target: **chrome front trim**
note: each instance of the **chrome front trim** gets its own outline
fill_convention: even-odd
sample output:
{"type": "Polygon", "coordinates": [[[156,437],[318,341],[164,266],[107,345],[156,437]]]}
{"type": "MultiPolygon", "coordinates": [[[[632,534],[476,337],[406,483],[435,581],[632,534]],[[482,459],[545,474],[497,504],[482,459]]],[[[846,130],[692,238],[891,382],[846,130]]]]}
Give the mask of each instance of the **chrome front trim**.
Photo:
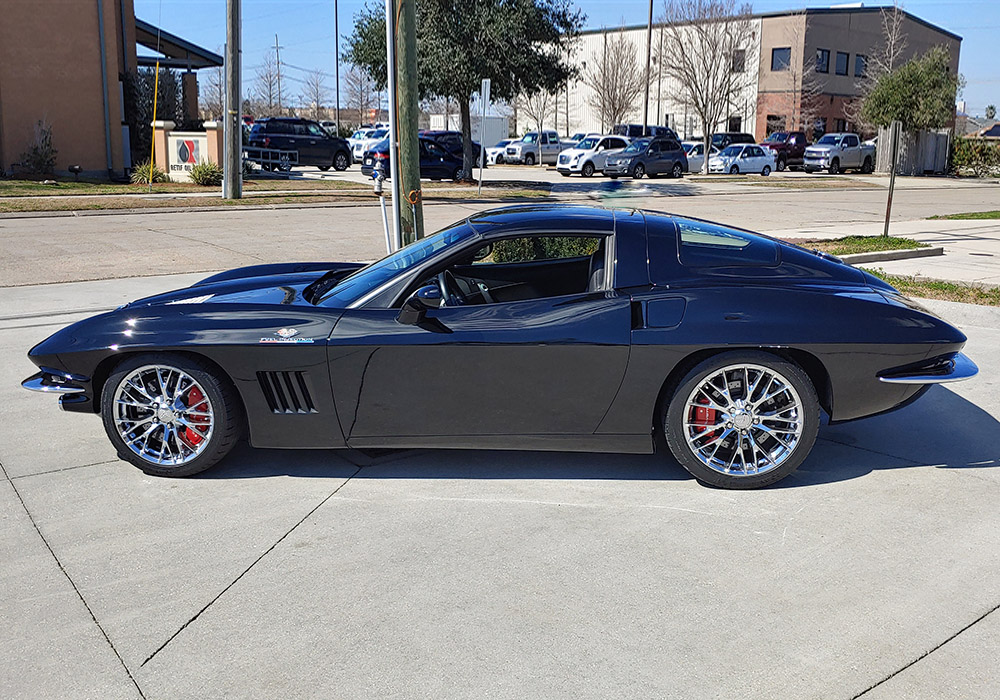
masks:
{"type": "Polygon", "coordinates": [[[975,376],[978,372],[978,367],[973,361],[962,353],[958,353],[950,360],[951,368],[946,373],[930,374],[920,374],[919,372],[911,374],[890,376],[880,376],[879,381],[896,384],[932,384],[947,383],[965,380],[975,376]]]}
{"type": "Polygon", "coordinates": [[[84,392],[86,388],[78,385],[89,381],[88,377],[43,367],[40,372],[26,379],[21,383],[22,387],[28,390],[49,393],[70,394],[84,392]]]}

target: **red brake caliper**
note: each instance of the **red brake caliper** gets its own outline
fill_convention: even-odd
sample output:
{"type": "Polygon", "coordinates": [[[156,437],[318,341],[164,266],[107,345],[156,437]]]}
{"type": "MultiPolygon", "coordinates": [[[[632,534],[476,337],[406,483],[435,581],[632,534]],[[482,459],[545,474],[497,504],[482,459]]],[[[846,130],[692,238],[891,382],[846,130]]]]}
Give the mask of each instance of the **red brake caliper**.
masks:
{"type": "MultiPolygon", "coordinates": [[[[717,410],[706,406],[693,406],[691,409],[691,423],[695,425],[707,428],[715,426],[717,417],[717,410]]],[[[697,400],[699,404],[708,404],[709,400],[703,397],[697,400]]]]}
{"type": "MultiPolygon", "coordinates": [[[[205,396],[199,387],[195,386],[187,393],[186,404],[189,410],[197,410],[199,406],[205,401],[205,396]]],[[[194,448],[204,440],[204,436],[192,427],[189,426],[184,429],[183,434],[185,441],[194,448]]],[[[190,423],[202,425],[207,425],[209,421],[208,416],[193,416],[188,419],[190,423]]]]}

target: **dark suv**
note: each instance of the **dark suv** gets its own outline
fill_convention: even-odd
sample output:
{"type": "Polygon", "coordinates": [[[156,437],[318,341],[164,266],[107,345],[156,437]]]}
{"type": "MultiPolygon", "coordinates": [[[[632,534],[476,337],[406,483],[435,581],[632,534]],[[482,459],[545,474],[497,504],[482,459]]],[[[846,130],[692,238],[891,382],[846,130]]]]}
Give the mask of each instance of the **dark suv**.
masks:
{"type": "Polygon", "coordinates": [[[647,174],[651,177],[666,175],[679,179],[688,168],[686,153],[677,140],[670,138],[657,137],[651,138],[635,139],[622,151],[608,157],[603,173],[613,179],[622,176],[629,176],[638,179],[647,174]]]}
{"type": "MultiPolygon", "coordinates": [[[[256,121],[250,132],[248,146],[252,148],[273,149],[298,152],[297,162],[278,165],[278,169],[288,169],[293,165],[316,166],[325,171],[332,167],[339,171],[346,170],[352,161],[350,147],[345,139],[332,136],[316,121],[298,118],[273,117],[256,121]]],[[[271,166],[265,162],[265,167],[271,166]]]]}
{"type": "Polygon", "coordinates": [[[651,125],[647,125],[644,133],[643,124],[619,124],[614,126],[611,133],[615,135],[625,136],[631,139],[643,137],[667,137],[675,140],[679,140],[675,132],[670,128],[665,126],[651,125]]]}
{"type": "MultiPolygon", "coordinates": [[[[432,140],[441,146],[450,153],[461,158],[463,153],[462,135],[460,131],[448,130],[429,130],[421,133],[420,137],[432,140]]],[[[481,151],[481,145],[473,140],[472,146],[473,148],[474,160],[478,163],[481,151]]]]}
{"type": "Polygon", "coordinates": [[[717,132],[712,134],[711,144],[721,151],[731,144],[756,144],[756,141],[752,135],[741,132],[717,132]]]}

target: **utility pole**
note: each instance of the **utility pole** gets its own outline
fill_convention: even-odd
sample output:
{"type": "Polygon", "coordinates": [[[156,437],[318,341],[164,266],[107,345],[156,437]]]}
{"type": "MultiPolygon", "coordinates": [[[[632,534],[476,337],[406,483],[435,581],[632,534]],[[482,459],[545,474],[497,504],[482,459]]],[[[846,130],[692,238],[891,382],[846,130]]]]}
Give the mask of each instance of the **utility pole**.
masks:
{"type": "Polygon", "coordinates": [[[645,84],[643,122],[643,136],[648,134],[649,99],[650,85],[651,46],[653,10],[653,0],[649,0],[649,7],[647,31],[647,50],[645,76],[645,84]]]}
{"type": "Polygon", "coordinates": [[[276,32],[275,37],[276,65],[278,108],[279,116],[282,112],[281,79],[280,47],[278,43],[278,35],[276,32]]]}
{"type": "Polygon", "coordinates": [[[339,138],[341,129],[340,118],[340,92],[339,69],[339,33],[338,0],[334,0],[335,47],[335,116],[337,135],[339,138]]]}
{"type": "Polygon", "coordinates": [[[399,147],[399,168],[398,184],[401,231],[404,245],[424,237],[424,232],[419,164],[419,107],[416,34],[416,0],[395,0],[399,24],[395,35],[398,66],[396,74],[398,87],[397,104],[399,147]]]}
{"type": "Polygon", "coordinates": [[[224,199],[240,199],[242,192],[242,181],[241,56],[241,0],[227,0],[227,40],[225,54],[224,162],[224,182],[223,195],[224,199]]]}

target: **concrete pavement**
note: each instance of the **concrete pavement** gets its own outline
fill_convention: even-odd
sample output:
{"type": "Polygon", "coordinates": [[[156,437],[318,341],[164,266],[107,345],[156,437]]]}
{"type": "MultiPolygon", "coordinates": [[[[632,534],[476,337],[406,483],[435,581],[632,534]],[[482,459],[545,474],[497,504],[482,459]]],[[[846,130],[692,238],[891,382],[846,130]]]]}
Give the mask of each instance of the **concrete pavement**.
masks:
{"type": "Polygon", "coordinates": [[[1000,692],[995,666],[1000,582],[999,443],[1000,310],[939,302],[926,303],[965,330],[982,374],[974,381],[933,389],[916,404],[893,414],[823,429],[812,457],[778,488],[744,494],[702,488],[666,457],[519,452],[411,451],[371,459],[354,453],[254,450],[244,447],[200,479],[154,479],[117,460],[97,417],[59,412],[53,397],[24,392],[17,383],[32,370],[23,355],[32,344],[88,310],[192,281],[187,275],[0,289],[0,445],[5,480],[0,485],[0,617],[0,687],[5,697],[196,698],[216,697],[485,698],[995,698],[1000,692]]]}

